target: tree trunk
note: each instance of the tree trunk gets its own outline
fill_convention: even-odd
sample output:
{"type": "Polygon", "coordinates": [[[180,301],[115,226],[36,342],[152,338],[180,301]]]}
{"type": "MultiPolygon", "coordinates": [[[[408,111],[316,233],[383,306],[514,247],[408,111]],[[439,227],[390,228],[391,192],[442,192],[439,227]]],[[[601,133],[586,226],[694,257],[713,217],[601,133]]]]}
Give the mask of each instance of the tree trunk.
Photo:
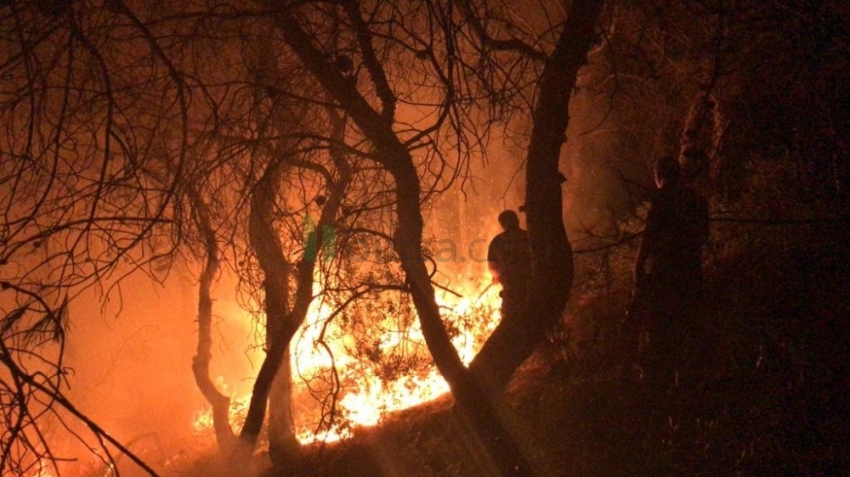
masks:
{"type": "MultiPolygon", "coordinates": [[[[235,460],[237,462],[254,448],[264,420],[267,402],[269,406],[269,420],[270,458],[276,466],[285,466],[300,446],[296,435],[291,408],[292,383],[289,356],[289,345],[296,332],[306,319],[313,296],[315,261],[302,258],[295,269],[295,291],[291,309],[289,304],[291,266],[284,256],[273,225],[272,209],[277,192],[278,168],[285,164],[270,165],[254,192],[249,228],[252,244],[264,273],[267,323],[267,354],[258,374],[245,423],[240,436],[242,444],[235,460]]],[[[332,149],[332,157],[340,175],[339,181],[333,184],[329,173],[323,174],[328,181],[329,197],[321,212],[317,228],[335,223],[350,177],[347,164],[339,152],[332,149]]],[[[344,132],[344,118],[332,118],[333,134],[341,136],[344,132]]],[[[317,254],[323,245],[322,240],[317,240],[317,254]]]]}
{"type": "Polygon", "coordinates": [[[545,338],[547,333],[561,318],[569,297],[573,276],[572,253],[563,221],[561,181],[559,171],[560,150],[566,139],[565,134],[569,119],[569,103],[579,69],[586,64],[588,52],[597,38],[595,27],[602,4],[600,0],[577,0],[572,3],[572,8],[555,50],[547,61],[540,80],[538,97],[533,114],[533,127],[527,155],[526,215],[530,241],[533,276],[528,316],[513,322],[504,321],[499,325],[469,367],[493,396],[499,396],[516,370],[545,338]]]}
{"type": "Polygon", "coordinates": [[[268,424],[269,454],[273,464],[280,466],[290,463],[297,454],[301,446],[297,439],[295,423],[292,411],[293,384],[290,347],[286,345],[279,368],[269,391],[269,407],[268,424]]]}
{"type": "MultiPolygon", "coordinates": [[[[254,387],[246,419],[240,435],[243,451],[252,452],[265,419],[266,409],[270,391],[286,354],[288,344],[298,325],[292,326],[287,319],[289,308],[289,277],[292,269],[282,252],[282,248],[273,225],[272,213],[277,191],[279,164],[271,164],[266,170],[253,193],[249,222],[249,232],[251,244],[255,252],[264,275],[264,284],[266,320],[266,357],[261,365],[254,387]],[[292,329],[291,334],[287,333],[288,329],[292,329]]],[[[276,429],[275,441],[278,448],[297,447],[294,428],[287,430],[279,425],[276,429]]],[[[277,384],[284,387],[291,386],[291,380],[281,379],[277,384]]],[[[279,392],[287,392],[284,388],[279,392]]]]}
{"type": "Polygon", "coordinates": [[[266,410],[272,390],[275,385],[277,396],[288,396],[275,404],[271,415],[280,420],[270,427],[270,447],[275,452],[271,457],[275,464],[282,464],[299,447],[291,414],[290,398],[292,391],[291,373],[280,373],[281,368],[288,370],[288,363],[284,364],[289,354],[288,349],[290,341],[305,319],[312,299],[313,263],[301,259],[295,270],[295,291],[294,302],[290,308],[290,278],[293,266],[286,260],[274,228],[272,212],[277,191],[279,164],[270,165],[259,182],[253,196],[249,228],[251,242],[264,274],[265,309],[266,313],[266,356],[258,372],[245,422],[240,435],[243,453],[253,450],[265,419],[266,410]]]}
{"type": "MultiPolygon", "coordinates": [[[[324,228],[335,223],[346,190],[350,181],[350,171],[344,155],[337,147],[331,146],[330,153],[339,175],[339,180],[334,183],[329,172],[325,170],[323,175],[327,183],[328,197],[316,224],[316,256],[306,260],[302,259],[297,268],[295,301],[287,317],[287,322],[296,323],[295,330],[305,322],[313,296],[313,289],[315,265],[320,258],[319,254],[326,243],[319,235],[324,228]]],[[[286,341],[286,348],[269,395],[269,454],[273,464],[278,467],[286,465],[300,448],[292,412],[292,369],[290,347],[292,336],[287,329],[283,337],[286,341]]],[[[329,111],[332,139],[341,142],[345,131],[346,119],[329,111]]]]}
{"type": "Polygon", "coordinates": [[[727,42],[728,19],[726,14],[718,14],[714,20],[716,32],[713,47],[708,53],[706,72],[708,76],[693,99],[684,124],[680,140],[679,161],[681,165],[684,179],[692,184],[702,180],[714,180],[718,178],[715,172],[720,168],[720,164],[710,165],[712,158],[720,158],[719,153],[727,125],[718,102],[718,87],[724,71],[723,57],[724,47],[727,42]]]}
{"type": "Polygon", "coordinates": [[[219,392],[209,375],[209,370],[211,361],[212,335],[211,336],[213,302],[211,296],[211,287],[220,265],[216,236],[211,224],[208,207],[195,191],[192,198],[196,211],[197,222],[203,237],[207,258],[200,276],[198,306],[198,342],[196,354],[193,358],[192,367],[194,378],[198,387],[212,408],[213,422],[217,445],[220,451],[225,452],[231,448],[235,438],[234,434],[229,422],[230,399],[219,392]]]}
{"type": "Polygon", "coordinates": [[[700,92],[693,100],[684,124],[680,140],[679,162],[682,167],[683,176],[689,182],[707,179],[715,181],[720,177],[720,163],[711,164],[711,157],[718,158],[726,126],[716,95],[712,92],[700,92]]]}

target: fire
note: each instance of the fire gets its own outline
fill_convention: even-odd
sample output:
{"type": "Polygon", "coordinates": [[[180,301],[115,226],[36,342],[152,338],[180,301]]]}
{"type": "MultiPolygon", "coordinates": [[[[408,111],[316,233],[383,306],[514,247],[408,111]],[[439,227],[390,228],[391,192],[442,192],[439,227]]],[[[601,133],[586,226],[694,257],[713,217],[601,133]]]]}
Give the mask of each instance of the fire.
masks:
{"type": "Polygon", "coordinates": [[[33,477],[56,477],[50,465],[44,462],[39,462],[38,470],[33,474],[33,477]]]}
{"type": "MultiPolygon", "coordinates": [[[[400,349],[412,356],[423,356],[408,372],[388,377],[370,371],[353,352],[356,345],[350,335],[333,322],[327,323],[333,308],[326,302],[318,301],[312,305],[307,321],[293,340],[292,365],[294,372],[294,394],[305,394],[305,382],[328,373],[332,366],[336,366],[340,384],[340,398],[337,404],[337,415],[341,417],[332,428],[317,429],[317,420],[296,416],[301,421],[296,435],[302,444],[317,442],[332,442],[351,437],[356,426],[376,426],[385,415],[436,399],[449,391],[449,387],[427,355],[425,341],[417,320],[403,330],[388,325],[375,340],[377,344],[373,352],[383,356],[391,355],[400,349]]],[[[495,287],[477,287],[471,285],[462,290],[462,296],[445,293],[438,294],[438,304],[452,336],[452,340],[464,364],[469,364],[500,320],[498,295],[495,287]]],[[[231,424],[237,427],[247,410],[250,394],[232,397],[231,424]]],[[[207,410],[198,414],[193,425],[197,434],[209,433],[212,428],[211,411],[207,410]]]]}
{"type": "Polygon", "coordinates": [[[357,390],[346,395],[340,402],[341,407],[348,410],[348,417],[351,422],[363,426],[372,426],[378,424],[383,415],[435,399],[449,391],[448,385],[435,369],[431,369],[425,376],[407,376],[401,379],[385,383],[374,380],[362,386],[357,390]]]}

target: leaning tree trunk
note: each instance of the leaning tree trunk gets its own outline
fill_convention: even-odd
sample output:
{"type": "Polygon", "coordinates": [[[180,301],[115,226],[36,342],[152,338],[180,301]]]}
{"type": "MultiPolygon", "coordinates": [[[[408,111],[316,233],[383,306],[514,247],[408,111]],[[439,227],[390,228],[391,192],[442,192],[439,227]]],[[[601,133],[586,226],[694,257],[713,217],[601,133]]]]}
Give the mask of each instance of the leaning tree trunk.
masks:
{"type": "Polygon", "coordinates": [[[724,49],[727,42],[727,14],[720,12],[715,20],[715,38],[711,49],[708,53],[706,75],[692,101],[682,129],[680,140],[679,160],[685,180],[691,183],[707,180],[714,182],[719,180],[722,167],[719,161],[720,151],[727,125],[719,102],[720,96],[719,86],[725,67],[723,61],[724,49]]]}
{"type": "MultiPolygon", "coordinates": [[[[246,419],[240,434],[241,452],[249,452],[253,450],[265,419],[266,410],[270,391],[284,359],[289,341],[297,328],[296,325],[290,334],[284,332],[288,328],[293,328],[287,321],[289,306],[289,278],[292,267],[282,252],[282,248],[273,225],[273,208],[277,194],[278,172],[280,165],[272,164],[266,170],[253,192],[249,221],[249,231],[250,241],[264,275],[264,283],[266,322],[266,357],[262,363],[255,382],[246,419]]],[[[289,425],[291,437],[287,439],[293,448],[297,448],[298,444],[295,438],[294,426],[289,425]]],[[[276,428],[278,445],[282,447],[284,438],[279,434],[284,433],[285,425],[276,428]]],[[[281,377],[278,385],[284,386],[292,381],[281,377]]]]}
{"type": "MultiPolygon", "coordinates": [[[[330,148],[330,154],[339,176],[338,180],[334,180],[331,173],[317,164],[312,166],[320,171],[326,182],[328,196],[316,224],[316,244],[315,255],[302,260],[297,267],[295,301],[285,320],[289,323],[297,323],[296,330],[305,321],[313,298],[314,270],[321,251],[326,242],[321,236],[326,227],[335,224],[350,178],[350,169],[345,156],[340,149],[332,144],[330,148]]],[[[269,454],[273,464],[280,467],[290,462],[292,457],[299,448],[292,410],[293,401],[292,370],[290,351],[290,344],[292,337],[287,330],[283,337],[286,343],[286,350],[269,394],[269,414],[268,418],[269,454]]],[[[332,140],[341,142],[345,131],[346,119],[329,110],[332,140]]]]}
{"type": "MultiPolygon", "coordinates": [[[[421,253],[421,245],[423,223],[419,202],[419,179],[412,162],[394,161],[390,170],[397,182],[396,191],[398,224],[394,239],[395,250],[399,255],[427,346],[440,372],[449,385],[457,407],[466,424],[472,429],[486,454],[479,461],[480,472],[490,475],[506,475],[523,476],[534,475],[518,447],[503,425],[492,398],[463,364],[446,331],[435,298],[434,290],[421,253]]],[[[396,154],[406,154],[400,144],[396,154]]]]}
{"type": "Polygon", "coordinates": [[[595,28],[603,1],[597,0],[575,0],[556,48],[546,63],[540,79],[537,102],[533,114],[533,128],[528,148],[526,172],[526,213],[533,271],[530,300],[531,306],[523,320],[501,322],[469,367],[493,396],[500,396],[515,371],[545,338],[547,333],[561,318],[569,297],[573,276],[572,253],[563,221],[562,196],[559,168],[560,150],[566,139],[565,134],[569,120],[569,102],[580,68],[586,64],[588,52],[598,37],[595,28]]]}
{"type": "Polygon", "coordinates": [[[195,208],[198,225],[202,235],[207,258],[200,276],[198,310],[198,341],[196,354],[192,363],[193,374],[198,387],[207,401],[212,406],[213,426],[219,451],[225,452],[231,448],[235,438],[234,434],[229,422],[230,398],[222,394],[211,380],[209,371],[212,357],[212,315],[213,301],[211,295],[211,287],[220,266],[216,236],[212,226],[208,206],[197,193],[193,192],[193,204],[195,208]]]}
{"type": "MultiPolygon", "coordinates": [[[[266,297],[267,333],[267,355],[261,366],[254,387],[245,424],[240,435],[241,443],[235,462],[241,462],[247,453],[253,450],[264,420],[266,409],[270,406],[270,419],[276,419],[269,427],[270,437],[270,457],[276,466],[286,465],[289,459],[299,448],[291,411],[292,378],[288,358],[289,345],[298,328],[305,322],[313,296],[313,278],[316,260],[302,258],[294,269],[295,291],[291,308],[289,301],[291,266],[284,256],[273,225],[272,208],[277,192],[277,166],[270,166],[260,181],[254,193],[249,229],[252,244],[264,273],[264,288],[266,297]],[[277,402],[269,404],[273,388],[277,402]]],[[[324,172],[330,193],[319,219],[317,227],[335,223],[349,179],[349,171],[343,159],[336,154],[333,158],[341,177],[335,184],[329,172],[324,172]]],[[[317,254],[323,245],[322,240],[317,240],[317,254]]]]}

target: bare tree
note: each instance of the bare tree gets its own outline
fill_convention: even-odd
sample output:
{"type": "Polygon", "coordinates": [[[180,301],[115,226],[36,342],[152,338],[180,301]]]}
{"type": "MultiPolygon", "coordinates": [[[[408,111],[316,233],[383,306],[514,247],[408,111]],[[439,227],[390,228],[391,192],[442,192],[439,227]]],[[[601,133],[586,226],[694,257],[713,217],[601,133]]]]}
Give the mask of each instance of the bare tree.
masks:
{"type": "MultiPolygon", "coordinates": [[[[10,282],[10,289],[44,290],[29,281],[43,270],[59,270],[62,280],[53,291],[102,282],[123,258],[132,259],[135,249],[147,252],[139,266],[170,256],[180,231],[195,238],[205,256],[199,307],[200,339],[195,364],[196,380],[215,408],[219,438],[227,441],[226,400],[209,382],[209,283],[218,266],[219,244],[235,237],[252,247],[265,279],[262,297],[266,313],[268,356],[258,378],[252,407],[242,433],[252,448],[264,417],[267,394],[284,358],[287,346],[312,300],[313,267],[280,242],[284,223],[307,206],[282,207],[286,179],[323,166],[328,199],[318,224],[332,223],[350,197],[345,191],[347,160],[356,171],[377,165],[381,171],[367,177],[392,177],[391,199],[380,190],[381,206],[396,210],[385,226],[406,277],[403,284],[386,284],[410,292],[434,361],[451,386],[459,406],[496,461],[487,465],[504,474],[522,459],[508,438],[495,406],[509,377],[559,317],[567,298],[571,279],[570,250],[563,228],[557,166],[572,85],[593,39],[600,1],[576,2],[517,13],[502,5],[468,2],[393,2],[285,5],[259,1],[259,12],[238,4],[207,12],[173,4],[174,15],[154,15],[135,4],[117,0],[99,9],[80,2],[63,9],[9,4],[9,34],[19,53],[4,60],[4,69],[20,75],[3,120],[12,129],[24,118],[51,117],[48,121],[29,123],[24,139],[15,131],[3,153],[39,166],[3,176],[17,197],[28,193],[14,178],[43,171],[48,189],[60,191],[68,206],[46,193],[29,208],[8,200],[8,217],[19,211],[27,218],[9,220],[8,260],[14,260],[31,244],[44,251],[51,237],[73,244],[10,282]],[[529,330],[510,343],[510,323],[503,323],[471,369],[464,367],[451,343],[434,296],[433,269],[422,255],[422,205],[443,186],[464,175],[470,153],[484,150],[490,125],[526,114],[536,104],[527,161],[529,188],[527,203],[540,308],[531,313],[529,330]],[[231,83],[225,70],[203,69],[186,31],[203,31],[210,43],[226,44],[238,53],[240,41],[260,37],[252,25],[271,13],[278,46],[295,54],[312,79],[295,72],[297,80],[319,85],[326,100],[317,101],[290,85],[255,77],[231,83]],[[236,96],[227,89],[241,83],[264,98],[255,103],[273,109],[280,96],[329,108],[326,118],[350,118],[344,138],[320,128],[296,124],[297,133],[286,132],[272,113],[262,118],[249,108],[223,107],[236,96]],[[235,213],[228,215],[211,197],[212,186],[176,188],[185,179],[191,128],[198,138],[209,138],[235,148],[230,156],[213,154],[214,171],[202,156],[193,158],[192,168],[233,182],[235,213]],[[296,136],[334,152],[318,163],[292,145],[296,136]],[[206,104],[207,111],[189,113],[189,88],[197,104],[206,104]],[[197,227],[179,219],[184,209],[194,211],[197,227]],[[94,172],[93,187],[82,187],[75,181],[94,172]],[[245,119],[246,129],[228,137],[229,127],[245,119]],[[206,20],[224,28],[213,33],[200,27],[206,20]],[[104,252],[91,256],[97,245],[83,249],[87,243],[104,243],[104,252]],[[59,101],[43,95],[66,91],[59,101]],[[59,217],[51,227],[41,217],[59,217]],[[60,88],[43,88],[45,78],[60,88]],[[105,219],[102,210],[116,214],[105,219]]],[[[43,301],[62,311],[62,295],[43,301]]],[[[14,307],[6,321],[24,323],[14,307]]],[[[37,309],[52,319],[64,314],[37,309]]]]}
{"type": "Polygon", "coordinates": [[[111,445],[153,474],[152,470],[72,404],[65,394],[68,372],[64,362],[65,329],[69,322],[68,305],[85,290],[94,289],[104,293],[118,293],[123,276],[141,271],[158,280],[178,239],[174,223],[180,217],[173,204],[187,149],[187,98],[182,80],[152,33],[122,11],[100,17],[82,4],[6,2],[0,5],[3,51],[0,67],[3,77],[0,116],[5,132],[0,144],[0,182],[3,214],[0,259],[3,287],[0,339],[3,368],[0,377],[4,397],[0,402],[0,412],[8,425],[1,438],[0,472],[26,473],[56,462],[45,427],[53,418],[72,435],[91,446],[69,421],[84,425],[107,465],[114,463],[111,445]],[[104,48],[118,35],[132,32],[132,40],[121,42],[122,48],[104,48]],[[152,87],[159,92],[154,96],[147,94],[152,87]]]}
{"type": "Polygon", "coordinates": [[[212,358],[213,339],[212,335],[213,317],[213,309],[212,286],[220,269],[220,248],[218,236],[212,220],[210,207],[196,190],[191,199],[198,231],[203,240],[204,260],[200,275],[198,297],[198,342],[197,351],[192,363],[193,374],[198,387],[212,408],[213,427],[220,450],[226,452],[232,448],[234,436],[229,420],[230,398],[219,391],[209,375],[212,358]]]}
{"type": "MultiPolygon", "coordinates": [[[[306,4],[297,9],[266,1],[284,41],[369,140],[374,159],[394,177],[397,224],[394,241],[428,346],[441,372],[451,386],[457,403],[496,461],[496,472],[507,473],[522,460],[514,446],[505,445],[504,432],[490,397],[508,380],[493,373],[497,368],[481,364],[477,377],[463,366],[445,330],[425,262],[420,252],[423,228],[420,200],[423,188],[410,148],[440,131],[443,120],[451,115],[464,90],[454,77],[454,68],[462,62],[457,58],[468,52],[456,50],[455,39],[464,31],[449,20],[456,17],[451,5],[428,4],[412,15],[407,4],[381,3],[366,11],[351,1],[340,6],[348,21],[344,37],[363,70],[364,83],[350,81],[322,48],[326,38],[313,21],[325,13],[306,4]],[[394,131],[399,95],[412,78],[391,75],[388,60],[394,51],[429,60],[432,69],[424,74],[441,88],[435,122],[408,139],[394,131]],[[423,24],[431,27],[421,39],[415,33],[423,24]],[[383,28],[401,32],[394,35],[383,28]]],[[[507,345],[498,328],[487,356],[499,356],[508,378],[561,315],[568,296],[572,272],[570,251],[562,220],[558,161],[567,121],[567,107],[577,71],[584,64],[586,53],[593,41],[594,29],[601,2],[574,2],[551,53],[540,52],[516,38],[495,42],[479,20],[471,22],[485,47],[477,51],[493,55],[509,52],[545,59],[534,118],[535,128],[529,145],[528,166],[529,193],[527,199],[534,268],[535,301],[537,305],[520,342],[507,345]]],[[[467,6],[464,13],[473,19],[477,12],[467,6]]],[[[520,473],[531,472],[522,463],[520,473]]]]}

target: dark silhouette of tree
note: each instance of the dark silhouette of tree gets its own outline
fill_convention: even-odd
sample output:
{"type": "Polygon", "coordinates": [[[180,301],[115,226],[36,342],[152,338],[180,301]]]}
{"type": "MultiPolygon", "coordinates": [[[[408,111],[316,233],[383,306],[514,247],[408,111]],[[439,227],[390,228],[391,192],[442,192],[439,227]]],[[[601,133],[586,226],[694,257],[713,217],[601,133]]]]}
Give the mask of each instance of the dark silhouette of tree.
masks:
{"type": "Polygon", "coordinates": [[[5,423],[0,443],[0,472],[31,473],[57,459],[44,427],[53,419],[110,465],[115,462],[112,446],[152,474],[152,469],[74,406],[66,396],[69,372],[64,363],[66,329],[71,319],[68,304],[86,290],[118,294],[123,276],[139,271],[158,281],[178,239],[174,225],[180,211],[172,207],[187,151],[188,109],[185,84],[154,35],[121,8],[107,17],[90,16],[81,3],[5,2],[0,6],[3,49],[0,118],[5,129],[0,144],[0,182],[3,216],[0,226],[0,270],[2,285],[2,317],[0,321],[0,394],[0,413],[5,423]],[[118,30],[131,35],[116,48],[103,47],[114,42],[118,30]],[[82,424],[88,435],[79,432],[74,422],[82,424]]]}
{"type": "MultiPolygon", "coordinates": [[[[398,17],[392,3],[367,13],[351,1],[342,5],[350,30],[341,35],[362,66],[364,82],[351,81],[321,46],[328,38],[307,20],[325,13],[306,4],[298,10],[266,2],[283,40],[371,143],[372,157],[394,177],[397,224],[394,235],[394,248],[400,259],[427,343],[439,369],[449,383],[460,410],[488,450],[493,472],[526,474],[531,472],[503,427],[494,404],[507,379],[496,374],[497,369],[509,377],[561,315],[568,296],[572,275],[570,249],[562,223],[560,181],[557,167],[568,118],[567,109],[577,70],[583,65],[592,40],[601,2],[576,2],[572,6],[550,54],[531,55],[545,58],[528,157],[529,193],[527,197],[534,272],[535,300],[540,305],[529,315],[528,333],[492,342],[500,350],[484,356],[499,356],[504,367],[479,365],[483,372],[473,374],[461,363],[442,322],[427,268],[420,251],[423,227],[420,200],[423,187],[409,146],[439,132],[444,118],[451,117],[456,103],[473,93],[454,80],[453,68],[473,63],[476,52],[468,53],[453,42],[461,30],[451,20],[454,14],[450,5],[426,5],[421,22],[437,17],[442,23],[432,24],[425,37],[417,37],[413,26],[402,29],[404,23],[417,16],[406,11],[405,18],[398,17]],[[390,58],[393,44],[384,38],[398,42],[403,48],[430,61],[440,93],[435,124],[407,140],[393,130],[401,87],[412,78],[392,77],[383,58],[390,58]],[[399,25],[400,37],[380,35],[381,25],[399,25]],[[518,350],[505,360],[508,349],[518,350]]],[[[479,35],[483,48],[478,51],[485,63],[489,54],[516,49],[517,41],[497,42],[479,35]]],[[[464,13],[474,18],[475,13],[468,5],[464,13]]]]}
{"type": "MultiPolygon", "coordinates": [[[[731,209],[748,212],[802,211],[807,219],[841,214],[847,186],[847,110],[841,106],[847,60],[846,20],[838,7],[791,1],[751,2],[610,2],[605,11],[598,0],[530,4],[520,8],[493,1],[255,2],[195,3],[109,0],[100,3],[0,1],[0,121],[5,129],[0,141],[0,307],[1,413],[9,431],[2,435],[1,471],[27,472],[53,457],[40,420],[62,407],[106,440],[109,435],[77,411],[62,393],[68,376],[62,356],[70,303],[86,289],[119,294],[122,277],[138,272],[160,281],[176,258],[184,255],[199,277],[198,346],[192,367],[197,385],[212,407],[219,448],[229,451],[237,433],[247,451],[253,450],[266,422],[274,462],[285,466],[298,450],[291,410],[293,369],[289,369],[291,340],[315,299],[314,282],[321,273],[323,294],[339,317],[361,301],[392,292],[412,301],[434,362],[450,385],[458,410],[488,452],[476,455],[484,474],[534,473],[521,454],[509,412],[501,407],[504,391],[515,372],[561,319],[573,282],[572,250],[564,226],[560,161],[577,88],[588,107],[601,111],[598,126],[571,141],[587,147],[611,140],[610,153],[626,151],[624,178],[634,185],[646,182],[641,165],[663,149],[697,161],[694,175],[731,209]],[[466,187],[475,157],[485,155],[491,140],[520,124],[529,137],[511,136],[525,147],[526,212],[534,268],[533,307],[522,322],[502,322],[468,368],[460,361],[435,296],[436,261],[423,250],[423,212],[448,187],[466,187]],[[266,358],[259,370],[247,418],[240,430],[228,422],[229,401],[209,376],[213,353],[213,285],[221,273],[235,273],[264,329],[266,358]],[[385,260],[369,275],[344,256],[361,237],[381,243],[385,260]],[[321,254],[322,239],[303,235],[306,215],[337,231],[337,255],[327,263],[307,254],[321,254]],[[796,186],[759,205],[740,199],[754,183],[767,191],[776,175],[796,186]]],[[[325,417],[334,417],[339,381],[322,390],[325,417]]]]}
{"type": "Polygon", "coordinates": [[[212,220],[210,207],[201,196],[199,192],[195,191],[192,196],[192,209],[194,210],[196,227],[203,240],[203,264],[200,274],[198,297],[198,342],[197,351],[192,363],[193,374],[198,387],[212,408],[213,425],[219,449],[225,453],[233,447],[234,434],[229,422],[230,398],[219,391],[210,376],[210,366],[212,358],[213,339],[212,335],[213,317],[213,309],[212,286],[220,269],[220,248],[218,236],[212,220]]]}

